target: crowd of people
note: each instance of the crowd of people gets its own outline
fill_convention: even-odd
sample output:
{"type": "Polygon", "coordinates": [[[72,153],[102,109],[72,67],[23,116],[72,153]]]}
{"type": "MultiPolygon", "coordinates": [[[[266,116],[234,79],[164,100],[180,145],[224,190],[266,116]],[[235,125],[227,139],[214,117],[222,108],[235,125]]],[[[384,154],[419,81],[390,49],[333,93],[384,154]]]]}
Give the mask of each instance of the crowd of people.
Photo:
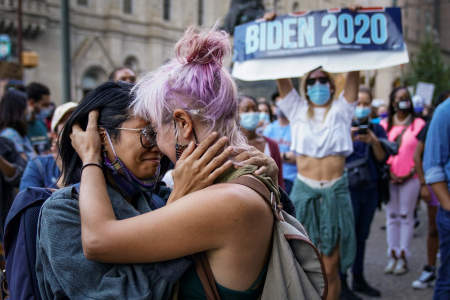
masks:
{"type": "Polygon", "coordinates": [[[290,79],[277,79],[277,93],[260,99],[240,94],[222,61],[229,51],[228,35],[215,30],[199,31],[189,29],[175,47],[176,57],[138,80],[133,71],[123,67],[114,70],[109,79],[78,101],[54,105],[49,88],[37,81],[26,85],[16,81],[7,84],[0,101],[0,222],[2,239],[10,209],[18,192],[24,197],[34,188],[46,188],[52,193],[40,210],[36,239],[36,280],[43,299],[81,298],[166,299],[176,289],[180,299],[206,299],[201,279],[190,256],[201,252],[212,272],[220,299],[257,299],[262,292],[268,271],[275,220],[271,209],[254,190],[233,183],[234,179],[250,174],[261,182],[305,228],[310,240],[320,253],[327,284],[327,299],[360,299],[357,293],[379,298],[383,292],[372,286],[364,273],[366,243],[377,207],[386,211],[387,258],[384,273],[398,275],[411,271],[409,265],[416,210],[421,200],[426,202],[428,210],[427,254],[423,271],[411,287],[422,290],[435,284],[434,299],[448,299],[450,295],[450,166],[450,97],[450,92],[443,93],[433,107],[423,110],[423,101],[403,86],[393,88],[386,102],[374,100],[370,88],[360,85],[359,71],[348,72],[343,90],[339,92],[332,75],[320,68],[311,71],[301,79],[301,87],[297,91],[290,79]],[[437,273],[438,250],[440,254],[440,267],[437,273]],[[347,283],[350,269],[352,284],[347,283]]]}

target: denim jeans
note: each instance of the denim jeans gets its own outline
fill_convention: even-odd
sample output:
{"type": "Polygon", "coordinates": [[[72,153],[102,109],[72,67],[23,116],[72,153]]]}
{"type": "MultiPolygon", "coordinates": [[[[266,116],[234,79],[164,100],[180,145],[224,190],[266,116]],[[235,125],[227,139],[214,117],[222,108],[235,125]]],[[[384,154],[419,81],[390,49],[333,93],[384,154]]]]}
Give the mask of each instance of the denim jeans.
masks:
{"type": "Polygon", "coordinates": [[[365,251],[366,241],[370,232],[370,228],[378,203],[378,191],[375,184],[375,187],[350,189],[353,209],[355,220],[356,246],[356,255],[352,270],[353,275],[358,276],[363,276],[363,268],[365,251]]]}
{"type": "Polygon", "coordinates": [[[444,300],[450,299],[450,211],[445,210],[441,207],[439,207],[436,219],[439,236],[440,261],[440,266],[436,283],[435,288],[433,300],[444,300]]]}

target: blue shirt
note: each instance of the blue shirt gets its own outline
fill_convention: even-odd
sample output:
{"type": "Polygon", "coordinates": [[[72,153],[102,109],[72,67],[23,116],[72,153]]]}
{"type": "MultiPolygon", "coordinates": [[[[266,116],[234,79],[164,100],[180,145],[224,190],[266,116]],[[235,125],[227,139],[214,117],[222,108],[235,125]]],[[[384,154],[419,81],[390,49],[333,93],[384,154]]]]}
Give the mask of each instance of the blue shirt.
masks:
{"type": "Polygon", "coordinates": [[[425,174],[425,179],[427,184],[431,184],[439,182],[446,182],[450,190],[450,118],[449,120],[450,112],[450,97],[444,102],[438,106],[431,121],[429,129],[426,138],[425,148],[423,162],[423,167],[425,174]]]}
{"type": "Polygon", "coordinates": [[[21,153],[25,153],[27,157],[27,159],[31,159],[35,157],[37,155],[36,154],[28,137],[23,137],[14,129],[9,127],[5,127],[0,133],[0,136],[2,136],[11,140],[14,144],[17,151],[17,152],[21,153]]]}
{"type": "MultiPolygon", "coordinates": [[[[79,212],[78,199],[74,196],[73,189],[71,186],[56,191],[44,203],[40,212],[36,242],[36,275],[42,299],[133,299],[137,300],[154,299],[168,299],[174,285],[191,264],[189,260],[183,258],[154,263],[136,264],[113,264],[103,263],[86,259],[83,251],[81,239],[81,224],[79,212]]],[[[152,194],[150,198],[142,196],[137,198],[134,206],[125,200],[119,192],[107,186],[108,193],[116,218],[120,220],[140,215],[150,211],[156,198],[165,202],[171,190],[161,186],[158,192],[152,194]]]]}
{"type": "Polygon", "coordinates": [[[56,183],[60,175],[60,171],[53,156],[54,155],[42,155],[44,156],[39,156],[28,162],[25,170],[21,180],[19,190],[22,191],[29,187],[57,188],[56,183]]]}
{"type": "MultiPolygon", "coordinates": [[[[378,162],[375,156],[371,147],[367,144],[363,142],[359,141],[354,141],[353,144],[354,151],[348,158],[347,156],[346,162],[348,163],[355,160],[360,159],[367,155],[368,150],[368,161],[367,163],[370,174],[371,180],[372,182],[376,182],[379,178],[378,167],[378,162]]],[[[377,124],[371,123],[369,127],[378,139],[382,138],[387,139],[386,133],[382,126],[377,124]]]]}
{"type": "MultiPolygon", "coordinates": [[[[268,125],[264,130],[263,135],[273,140],[278,144],[281,155],[282,154],[290,151],[291,141],[291,125],[281,126],[278,121],[274,121],[274,122],[268,125]]],[[[283,162],[282,166],[283,170],[283,178],[292,181],[296,179],[297,169],[296,164],[294,164],[283,162]]]]}

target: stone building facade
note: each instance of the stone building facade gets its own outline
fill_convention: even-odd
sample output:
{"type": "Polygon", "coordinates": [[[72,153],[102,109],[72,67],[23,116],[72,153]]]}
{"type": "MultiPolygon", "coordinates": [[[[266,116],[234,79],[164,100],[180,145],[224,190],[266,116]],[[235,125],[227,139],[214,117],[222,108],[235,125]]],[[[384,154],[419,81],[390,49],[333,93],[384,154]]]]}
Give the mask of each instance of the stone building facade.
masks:
{"type": "MultiPolygon", "coordinates": [[[[210,26],[225,15],[228,9],[229,1],[217,0],[70,0],[71,60],[71,89],[72,100],[80,100],[85,91],[106,80],[110,72],[118,66],[127,65],[140,74],[156,68],[173,56],[173,46],[189,25],[197,25],[210,26]]],[[[50,86],[54,103],[60,103],[70,99],[62,99],[62,86],[61,27],[60,0],[22,0],[23,14],[24,50],[36,51],[40,58],[38,67],[25,70],[24,82],[38,81],[50,86]]],[[[8,32],[14,40],[17,29],[16,12],[18,0],[0,0],[0,32],[8,32]]]]}

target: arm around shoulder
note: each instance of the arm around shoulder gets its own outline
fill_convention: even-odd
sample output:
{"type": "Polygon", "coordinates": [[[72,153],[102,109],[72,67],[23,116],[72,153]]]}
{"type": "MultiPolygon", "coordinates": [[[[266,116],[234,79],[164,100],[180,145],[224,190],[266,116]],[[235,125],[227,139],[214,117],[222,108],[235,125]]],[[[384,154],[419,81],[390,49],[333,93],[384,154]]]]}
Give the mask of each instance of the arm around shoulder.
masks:
{"type": "MultiPolygon", "coordinates": [[[[88,259],[114,263],[137,263],[162,261],[182,257],[191,254],[224,247],[241,229],[244,223],[258,218],[250,216],[257,211],[248,206],[251,201],[242,201],[243,194],[252,193],[243,191],[246,187],[234,185],[231,187],[226,184],[217,184],[185,196],[173,203],[164,207],[136,217],[122,220],[109,221],[90,229],[89,238],[82,236],[83,248],[88,259]]],[[[262,205],[266,205],[262,200],[262,205]]]]}

